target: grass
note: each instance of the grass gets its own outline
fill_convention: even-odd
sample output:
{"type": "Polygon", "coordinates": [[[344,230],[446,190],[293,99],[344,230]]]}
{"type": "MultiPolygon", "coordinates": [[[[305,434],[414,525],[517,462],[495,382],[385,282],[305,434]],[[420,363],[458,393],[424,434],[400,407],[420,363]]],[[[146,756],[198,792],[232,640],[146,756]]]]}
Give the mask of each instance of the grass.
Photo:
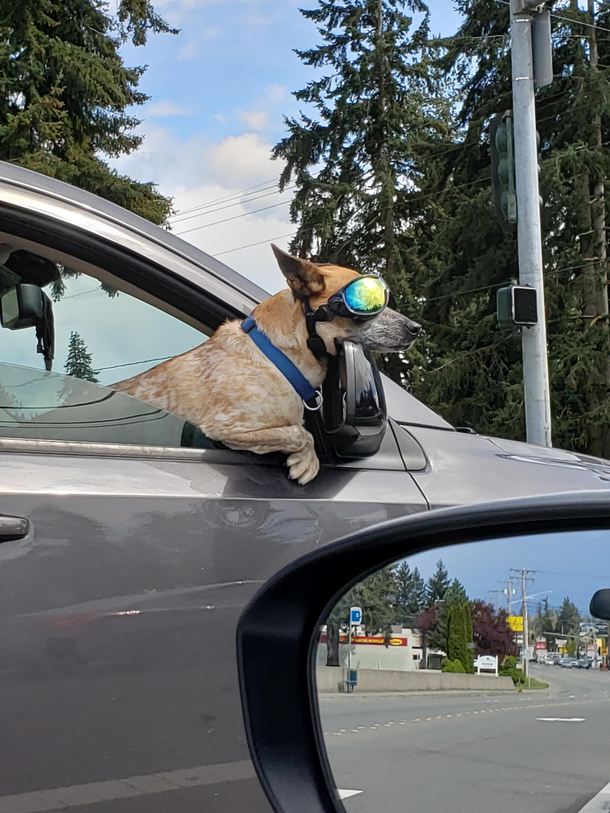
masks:
{"type": "Polygon", "coordinates": [[[548,688],[549,684],[545,682],[537,680],[536,678],[529,678],[529,686],[527,679],[525,683],[517,689],[520,693],[524,689],[544,689],[548,688]]]}

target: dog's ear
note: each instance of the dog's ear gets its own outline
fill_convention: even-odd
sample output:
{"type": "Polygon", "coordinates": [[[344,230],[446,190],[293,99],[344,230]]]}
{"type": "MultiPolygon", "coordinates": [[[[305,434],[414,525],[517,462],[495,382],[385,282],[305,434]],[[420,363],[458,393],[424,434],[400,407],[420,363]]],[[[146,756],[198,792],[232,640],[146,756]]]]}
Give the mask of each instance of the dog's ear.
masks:
{"type": "Polygon", "coordinates": [[[288,254],[272,244],[272,248],[280,268],[295,296],[306,297],[319,293],[324,290],[325,284],[324,278],[315,264],[309,261],[288,254]]]}

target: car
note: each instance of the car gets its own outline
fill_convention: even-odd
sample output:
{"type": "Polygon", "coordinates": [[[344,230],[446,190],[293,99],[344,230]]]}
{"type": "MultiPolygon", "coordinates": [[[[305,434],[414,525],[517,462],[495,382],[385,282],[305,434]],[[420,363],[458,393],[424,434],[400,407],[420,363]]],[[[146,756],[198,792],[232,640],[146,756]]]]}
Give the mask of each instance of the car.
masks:
{"type": "Polygon", "coordinates": [[[587,657],[583,657],[578,659],[576,664],[578,668],[583,669],[590,669],[592,665],[592,659],[587,657]]]}
{"type": "Polygon", "coordinates": [[[0,163],[0,290],[3,326],[0,330],[0,706],[1,712],[0,809],[53,809],[64,798],[95,800],[100,813],[119,811],[116,793],[127,795],[178,788],[184,811],[209,807],[222,786],[237,808],[268,812],[269,806],[250,759],[239,689],[235,633],[245,606],[281,569],[359,529],[439,508],[579,492],[609,496],[610,463],[588,456],[460,431],[389,379],[380,376],[358,347],[348,348],[343,373],[329,380],[341,405],[346,393],[379,392],[364,421],[356,408],[339,416],[317,413],[306,416],[322,462],[321,474],[305,488],[289,482],[282,456],[233,451],[211,441],[187,420],[117,392],[107,385],[200,343],[228,318],[244,319],[267,293],[219,261],[168,232],[96,196],[9,163],[0,163]],[[130,790],[111,784],[125,776],[134,778],[130,790]]]}

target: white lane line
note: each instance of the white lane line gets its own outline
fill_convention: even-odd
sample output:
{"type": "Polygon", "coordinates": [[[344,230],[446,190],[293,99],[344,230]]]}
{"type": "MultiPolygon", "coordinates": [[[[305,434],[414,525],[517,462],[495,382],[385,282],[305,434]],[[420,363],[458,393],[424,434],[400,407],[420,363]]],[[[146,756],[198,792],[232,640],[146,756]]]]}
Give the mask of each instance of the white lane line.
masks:
{"type": "Polygon", "coordinates": [[[337,789],[337,792],[340,800],[345,799],[355,795],[361,794],[363,791],[361,790],[337,789]]]}
{"type": "Polygon", "coordinates": [[[601,813],[601,811],[607,811],[610,807],[610,783],[609,783],[601,789],[598,794],[594,797],[583,807],[582,807],[578,813],[601,813]]]}
{"type": "Polygon", "coordinates": [[[0,796],[0,813],[42,813],[90,804],[171,791],[192,787],[253,778],[255,774],[252,763],[248,760],[237,762],[221,763],[146,775],[101,781],[5,796],[0,796]]]}
{"type": "Polygon", "coordinates": [[[572,718],[544,717],[540,717],[535,719],[540,721],[557,722],[583,722],[587,718],[580,718],[576,717],[572,718]]]}

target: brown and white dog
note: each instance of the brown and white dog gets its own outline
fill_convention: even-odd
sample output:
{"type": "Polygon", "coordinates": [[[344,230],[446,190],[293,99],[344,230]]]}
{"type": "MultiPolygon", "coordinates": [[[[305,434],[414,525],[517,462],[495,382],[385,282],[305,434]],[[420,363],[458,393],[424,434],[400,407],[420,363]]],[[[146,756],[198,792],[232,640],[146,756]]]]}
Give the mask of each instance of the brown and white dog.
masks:
{"type": "MultiPolygon", "coordinates": [[[[302,485],[312,480],[320,469],[313,438],[303,425],[303,401],[291,384],[242,329],[238,320],[222,324],[208,341],[133,378],[116,383],[112,387],[173,413],[199,426],[206,436],[231,448],[259,453],[282,452],[288,455],[289,477],[302,485]]],[[[316,389],[322,385],[326,372],[326,360],[318,361],[307,347],[308,336],[302,300],[307,297],[314,310],[358,275],[354,270],[330,264],[320,265],[291,256],[272,246],[279,265],[290,287],[263,301],[254,309],[253,315],[260,330],[289,358],[316,389]]],[[[417,337],[420,326],[387,307],[377,317],[365,322],[339,317],[317,325],[317,331],[324,341],[328,354],[336,354],[335,339],[347,338],[361,343],[374,351],[395,352],[407,349],[417,337]]]]}

